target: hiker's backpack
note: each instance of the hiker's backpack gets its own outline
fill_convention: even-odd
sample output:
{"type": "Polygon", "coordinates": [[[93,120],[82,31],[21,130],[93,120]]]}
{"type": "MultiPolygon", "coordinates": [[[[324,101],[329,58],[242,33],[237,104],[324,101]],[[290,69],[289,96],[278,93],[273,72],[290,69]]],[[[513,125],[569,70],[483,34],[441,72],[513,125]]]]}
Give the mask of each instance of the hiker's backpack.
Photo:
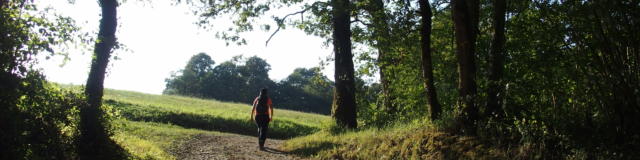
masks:
{"type": "Polygon", "coordinates": [[[268,99],[270,98],[266,97],[258,97],[256,108],[257,115],[258,114],[267,114],[268,112],[268,99]]]}

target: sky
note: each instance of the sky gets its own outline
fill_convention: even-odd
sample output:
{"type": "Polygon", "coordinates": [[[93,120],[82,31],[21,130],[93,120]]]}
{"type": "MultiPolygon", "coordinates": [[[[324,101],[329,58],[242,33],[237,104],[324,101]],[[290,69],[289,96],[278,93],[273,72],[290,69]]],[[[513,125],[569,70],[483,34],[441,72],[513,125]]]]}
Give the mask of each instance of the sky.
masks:
{"type": "MultiPolygon", "coordinates": [[[[183,68],[191,56],[204,51],[218,64],[228,60],[237,55],[241,55],[245,57],[256,56],[263,58],[271,65],[270,78],[277,81],[283,79],[293,72],[295,68],[303,67],[307,68],[319,66],[319,62],[332,54],[332,48],[323,46],[324,39],[308,35],[301,31],[290,27],[285,30],[281,30],[265,47],[265,42],[272,33],[259,30],[242,35],[248,40],[248,45],[239,46],[233,45],[226,46],[225,41],[214,38],[215,32],[202,29],[194,23],[198,17],[192,13],[188,5],[171,5],[171,1],[138,2],[130,0],[118,7],[118,27],[116,37],[128,50],[116,50],[112,55],[118,56],[118,60],[110,60],[108,70],[104,84],[106,88],[134,91],[155,94],[161,94],[165,87],[165,80],[174,72],[183,68]]],[[[63,56],[57,56],[47,59],[40,57],[38,67],[42,68],[47,80],[64,84],[73,84],[80,85],[85,84],[90,67],[91,50],[75,48],[68,50],[70,60],[61,67],[63,56]]],[[[41,7],[51,6],[60,14],[74,19],[83,32],[97,33],[100,16],[100,9],[96,0],[76,0],[74,4],[68,4],[66,0],[53,0],[49,1],[35,1],[41,7]]],[[[329,64],[323,71],[326,76],[333,80],[333,64],[329,64]]],[[[229,17],[222,17],[218,21],[229,23],[229,17]]],[[[221,30],[227,28],[222,26],[212,26],[215,30],[221,30]]],[[[271,22],[270,16],[266,16],[265,22],[271,22]]],[[[86,44],[92,47],[94,44],[86,44]]]]}

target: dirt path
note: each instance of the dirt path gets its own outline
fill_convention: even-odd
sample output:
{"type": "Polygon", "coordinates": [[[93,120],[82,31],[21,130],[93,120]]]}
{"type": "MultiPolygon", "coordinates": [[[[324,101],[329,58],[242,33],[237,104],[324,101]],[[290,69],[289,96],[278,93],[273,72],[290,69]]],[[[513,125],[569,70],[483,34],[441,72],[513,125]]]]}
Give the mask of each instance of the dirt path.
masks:
{"type": "Polygon", "coordinates": [[[265,145],[266,151],[260,151],[257,146],[257,138],[249,136],[231,134],[217,135],[202,134],[196,136],[179,147],[173,152],[177,155],[177,159],[192,160],[242,160],[265,159],[290,160],[297,160],[302,158],[277,150],[282,143],[282,140],[276,140],[268,139],[265,145]]]}

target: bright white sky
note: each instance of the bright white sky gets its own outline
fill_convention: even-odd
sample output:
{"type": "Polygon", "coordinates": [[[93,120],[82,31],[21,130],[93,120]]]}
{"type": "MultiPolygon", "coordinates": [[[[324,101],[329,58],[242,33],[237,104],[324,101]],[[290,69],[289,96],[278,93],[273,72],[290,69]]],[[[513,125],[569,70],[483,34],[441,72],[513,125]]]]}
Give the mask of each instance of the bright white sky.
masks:
{"type": "MultiPolygon", "coordinates": [[[[145,3],[129,0],[118,8],[118,22],[117,39],[132,51],[128,52],[120,50],[115,53],[121,60],[110,61],[104,87],[115,89],[136,91],[155,94],[161,94],[165,86],[164,80],[169,77],[172,71],[176,71],[183,68],[190,57],[200,52],[206,52],[218,64],[241,54],[247,57],[255,55],[264,59],[271,65],[270,78],[276,80],[280,80],[292,73],[295,68],[302,67],[313,67],[318,66],[320,60],[332,54],[331,48],[327,48],[322,45],[323,39],[307,35],[302,31],[291,28],[279,32],[271,41],[267,47],[263,44],[272,32],[256,31],[243,35],[248,41],[248,45],[240,46],[231,45],[225,47],[225,42],[214,37],[214,31],[205,31],[194,24],[197,18],[186,5],[173,6],[170,1],[154,1],[150,3],[145,3]]],[[[85,84],[90,66],[91,52],[82,53],[79,49],[71,49],[69,55],[72,60],[62,67],[62,57],[60,56],[47,60],[40,58],[40,66],[43,70],[48,80],[65,84],[85,84]]],[[[76,0],[75,4],[68,4],[66,0],[52,0],[50,1],[36,1],[42,7],[51,6],[63,15],[71,16],[85,32],[97,33],[100,16],[100,9],[96,0],[76,0]]],[[[328,78],[333,79],[333,64],[327,66],[323,72],[328,78]]],[[[270,16],[266,16],[266,22],[272,21],[270,16]]],[[[227,27],[213,26],[220,30],[227,27]]],[[[222,18],[222,22],[230,18],[222,18]]]]}

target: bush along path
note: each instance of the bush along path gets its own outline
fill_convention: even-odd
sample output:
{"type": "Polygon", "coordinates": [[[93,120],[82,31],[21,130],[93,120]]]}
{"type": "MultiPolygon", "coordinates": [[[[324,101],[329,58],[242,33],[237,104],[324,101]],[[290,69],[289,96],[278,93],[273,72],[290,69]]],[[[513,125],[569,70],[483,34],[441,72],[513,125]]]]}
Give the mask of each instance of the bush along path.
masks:
{"type": "Polygon", "coordinates": [[[257,137],[233,134],[214,135],[208,134],[200,134],[195,136],[190,140],[178,147],[173,151],[177,159],[192,160],[220,160],[233,159],[245,160],[262,159],[293,160],[304,159],[302,158],[279,150],[283,140],[267,139],[265,146],[266,150],[262,151],[258,149],[257,141],[257,137]]]}

